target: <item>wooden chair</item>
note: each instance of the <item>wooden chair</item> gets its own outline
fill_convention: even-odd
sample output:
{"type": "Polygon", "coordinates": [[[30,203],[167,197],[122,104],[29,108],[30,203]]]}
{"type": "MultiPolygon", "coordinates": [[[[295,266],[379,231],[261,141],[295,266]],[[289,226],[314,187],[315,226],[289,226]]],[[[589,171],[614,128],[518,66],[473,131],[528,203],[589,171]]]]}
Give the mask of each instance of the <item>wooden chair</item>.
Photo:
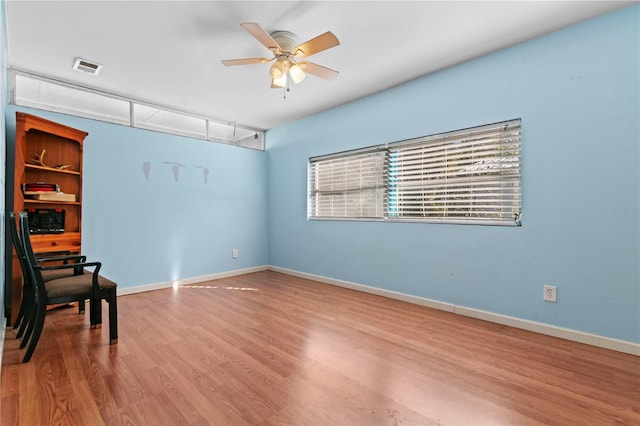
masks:
{"type": "MultiPolygon", "coordinates": [[[[25,331],[29,319],[32,318],[34,302],[34,291],[31,285],[25,285],[23,289],[21,304],[17,315],[13,325],[13,329],[18,329],[16,338],[21,338],[25,331]]],[[[63,252],[39,253],[37,260],[40,265],[44,265],[49,262],[68,264],[71,260],[73,263],[82,262],[86,262],[86,256],[80,255],[71,255],[69,251],[63,252]]],[[[44,282],[73,275],[74,271],[62,270],[58,271],[52,270],[50,271],[42,271],[44,282]]],[[[78,305],[79,314],[85,313],[85,304],[82,300],[78,305]]],[[[10,218],[15,229],[15,216],[13,212],[10,212],[10,218]]]]}
{"type": "MultiPolygon", "coordinates": [[[[19,329],[15,337],[21,339],[27,329],[27,325],[33,320],[35,312],[33,311],[34,303],[35,291],[32,285],[24,285],[21,303],[16,319],[13,325],[13,329],[19,329]]],[[[44,264],[51,262],[67,264],[70,262],[75,263],[82,262],[86,262],[86,256],[82,255],[73,255],[68,251],[50,252],[38,253],[37,260],[39,264],[44,264]]],[[[49,270],[45,271],[41,271],[44,282],[73,275],[74,270],[49,270]]],[[[10,229],[11,235],[14,240],[20,241],[18,234],[15,213],[9,211],[10,221],[10,229]]],[[[85,305],[84,301],[79,301],[78,306],[79,314],[85,313],[85,305]]],[[[20,347],[23,348],[28,340],[28,336],[23,341],[20,347]]]]}
{"type": "Polygon", "coordinates": [[[43,328],[47,305],[77,302],[83,304],[85,300],[89,300],[90,322],[92,328],[100,327],[102,319],[102,299],[106,300],[109,305],[109,344],[117,343],[117,306],[116,283],[99,275],[102,262],[83,262],[50,266],[45,266],[39,263],[33,252],[29,235],[28,217],[26,212],[19,212],[20,236],[13,219],[11,229],[14,245],[23,271],[25,287],[34,293],[29,318],[22,319],[28,324],[21,347],[29,343],[22,362],[29,361],[37,345],[43,328]],[[51,277],[55,274],[62,274],[58,277],[53,279],[45,280],[44,275],[51,277]],[[94,268],[92,272],[84,268],[94,268]]]}

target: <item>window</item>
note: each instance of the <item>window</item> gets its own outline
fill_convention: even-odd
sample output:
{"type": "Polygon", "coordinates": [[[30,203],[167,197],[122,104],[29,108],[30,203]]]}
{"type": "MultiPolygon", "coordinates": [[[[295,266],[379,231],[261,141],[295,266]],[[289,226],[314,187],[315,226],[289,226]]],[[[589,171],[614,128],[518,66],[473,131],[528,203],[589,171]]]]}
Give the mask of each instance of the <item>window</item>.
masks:
{"type": "Polygon", "coordinates": [[[258,132],[228,124],[224,124],[212,121],[209,121],[209,140],[227,144],[256,149],[263,149],[264,143],[264,132],[258,132]]]}
{"type": "Polygon", "coordinates": [[[309,173],[309,203],[308,208],[313,218],[384,218],[384,206],[386,152],[377,150],[368,150],[364,152],[351,153],[344,155],[316,158],[310,162],[309,173]]]}
{"type": "Polygon", "coordinates": [[[195,138],[205,139],[207,135],[206,126],[206,120],[165,110],[151,106],[133,103],[133,123],[134,127],[174,134],[195,138]]]}
{"type": "Polygon", "coordinates": [[[130,120],[129,102],[63,85],[45,81],[20,75],[15,75],[15,105],[20,105],[99,120],[128,125],[130,120]]]}
{"type": "Polygon", "coordinates": [[[378,218],[383,220],[481,224],[519,226],[521,213],[520,168],[520,119],[409,140],[372,148],[379,160],[366,168],[358,167],[357,163],[374,154],[352,154],[348,153],[310,159],[309,188],[309,217],[313,219],[336,218],[378,218]]]}
{"type": "Polygon", "coordinates": [[[169,110],[164,107],[156,106],[108,93],[77,86],[71,83],[54,80],[27,72],[13,70],[13,103],[20,105],[67,114],[155,131],[234,145],[264,151],[264,131],[239,125],[235,122],[223,123],[193,115],[189,113],[169,110]]]}

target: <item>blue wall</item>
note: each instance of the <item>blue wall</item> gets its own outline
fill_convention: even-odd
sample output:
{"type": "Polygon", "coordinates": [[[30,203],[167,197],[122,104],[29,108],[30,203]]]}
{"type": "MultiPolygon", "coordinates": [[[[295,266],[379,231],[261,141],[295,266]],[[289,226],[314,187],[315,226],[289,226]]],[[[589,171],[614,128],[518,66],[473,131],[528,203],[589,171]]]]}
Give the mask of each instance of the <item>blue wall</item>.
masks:
{"type": "Polygon", "coordinates": [[[326,112],[270,130],[267,134],[269,161],[269,261],[271,265],[385,289],[629,341],[640,342],[639,205],[640,112],[639,101],[639,5],[634,6],[428,76],[326,112]],[[515,228],[456,225],[306,220],[306,170],[309,157],[516,118],[522,118],[523,227],[515,228]],[[543,284],[558,286],[558,304],[542,302],[543,284]]]}
{"type": "Polygon", "coordinates": [[[89,132],[83,152],[83,172],[82,251],[90,258],[103,261],[102,274],[120,283],[120,288],[159,283],[263,265],[267,265],[267,157],[265,152],[241,148],[31,109],[9,106],[6,116],[8,144],[13,145],[15,132],[15,110],[24,111],[89,132]],[[170,163],[180,163],[177,181],[170,163]],[[233,260],[231,255],[234,248],[239,250],[239,257],[233,260]],[[148,176],[144,171],[148,163],[148,176]],[[205,183],[205,167],[208,171],[205,183]]]}

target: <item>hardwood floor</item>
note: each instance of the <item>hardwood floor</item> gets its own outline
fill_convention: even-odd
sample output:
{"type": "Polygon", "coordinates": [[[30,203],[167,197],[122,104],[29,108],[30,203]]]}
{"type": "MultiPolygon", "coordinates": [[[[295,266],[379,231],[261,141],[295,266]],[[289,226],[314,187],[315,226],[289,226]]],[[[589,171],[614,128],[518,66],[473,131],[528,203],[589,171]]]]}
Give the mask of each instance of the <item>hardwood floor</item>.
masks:
{"type": "Polygon", "coordinates": [[[48,312],[42,338],[30,363],[22,364],[14,329],[7,329],[1,380],[1,425],[236,425],[240,424],[347,425],[401,424],[528,425],[640,425],[640,358],[434,310],[419,306],[271,272],[261,272],[194,285],[119,297],[119,343],[109,347],[105,315],[103,329],[89,329],[89,314],[78,315],[76,309],[61,309],[48,312]]]}

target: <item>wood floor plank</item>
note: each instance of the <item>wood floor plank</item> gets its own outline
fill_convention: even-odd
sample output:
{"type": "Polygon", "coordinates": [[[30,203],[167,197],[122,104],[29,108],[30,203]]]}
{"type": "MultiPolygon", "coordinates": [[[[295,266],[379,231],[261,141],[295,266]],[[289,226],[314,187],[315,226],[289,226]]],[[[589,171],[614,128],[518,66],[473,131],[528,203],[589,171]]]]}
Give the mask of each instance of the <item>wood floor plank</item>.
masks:
{"type": "Polygon", "coordinates": [[[161,367],[155,367],[149,372],[149,376],[155,381],[152,388],[162,390],[158,394],[158,398],[162,401],[169,398],[179,409],[180,413],[190,425],[204,425],[209,423],[205,417],[206,411],[202,413],[186,393],[183,387],[178,386],[176,382],[170,379],[161,367]]]}
{"type": "Polygon", "coordinates": [[[13,329],[6,329],[2,367],[0,421],[4,425],[287,425],[461,424],[522,425],[640,425],[640,357],[615,352],[364,293],[267,271],[179,287],[119,297],[119,343],[109,346],[107,308],[103,306],[103,328],[90,329],[88,314],[79,315],[76,308],[49,310],[41,340],[30,363],[21,364],[22,354],[13,329]]]}

